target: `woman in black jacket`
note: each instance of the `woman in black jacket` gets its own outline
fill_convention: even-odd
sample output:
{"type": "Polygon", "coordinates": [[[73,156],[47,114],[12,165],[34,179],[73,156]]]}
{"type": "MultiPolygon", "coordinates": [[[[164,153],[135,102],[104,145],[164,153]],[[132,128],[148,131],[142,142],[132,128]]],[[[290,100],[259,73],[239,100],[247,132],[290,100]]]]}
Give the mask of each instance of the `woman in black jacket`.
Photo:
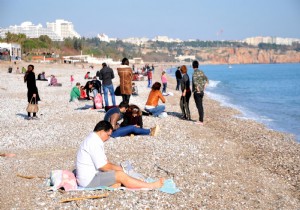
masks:
{"type": "MultiPolygon", "coordinates": [[[[40,102],[40,98],[38,92],[38,88],[37,90],[35,75],[34,70],[34,66],[32,65],[28,65],[28,67],[24,77],[24,82],[28,83],[27,84],[28,91],[27,95],[28,101],[29,104],[30,102],[35,104],[36,103],[37,105],[39,100],[40,102]]],[[[33,112],[33,116],[32,118],[30,112],[28,112],[28,120],[34,119],[38,119],[35,112],[34,114],[33,112]]]]}

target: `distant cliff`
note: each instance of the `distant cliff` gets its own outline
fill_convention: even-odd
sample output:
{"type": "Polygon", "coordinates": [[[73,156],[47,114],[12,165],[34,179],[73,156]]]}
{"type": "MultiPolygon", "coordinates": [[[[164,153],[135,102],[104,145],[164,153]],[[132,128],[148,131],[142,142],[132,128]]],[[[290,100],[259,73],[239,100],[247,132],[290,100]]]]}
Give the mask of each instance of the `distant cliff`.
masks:
{"type": "Polygon", "coordinates": [[[284,51],[276,50],[264,50],[256,48],[216,48],[214,49],[205,49],[197,50],[196,57],[201,59],[200,60],[203,62],[214,64],[244,64],[265,63],[300,63],[300,52],[289,50],[284,51]]]}

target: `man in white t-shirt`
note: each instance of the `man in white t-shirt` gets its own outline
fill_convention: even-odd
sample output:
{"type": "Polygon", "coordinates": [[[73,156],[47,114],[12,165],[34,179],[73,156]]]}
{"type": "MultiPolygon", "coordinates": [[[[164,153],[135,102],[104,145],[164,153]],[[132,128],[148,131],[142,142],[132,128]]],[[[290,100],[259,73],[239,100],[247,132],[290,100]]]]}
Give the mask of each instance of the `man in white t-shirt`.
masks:
{"type": "Polygon", "coordinates": [[[106,121],[100,121],[95,127],[93,132],[89,134],[87,138],[82,142],[79,149],[77,153],[76,168],[76,175],[78,184],[83,187],[90,187],[88,188],[103,186],[110,186],[116,184],[121,184],[129,188],[159,188],[163,186],[164,179],[162,178],[155,182],[151,183],[147,183],[129,176],[123,171],[122,167],[111,163],[107,159],[105,153],[104,146],[104,142],[107,141],[112,133],[113,129],[112,125],[106,121]]]}

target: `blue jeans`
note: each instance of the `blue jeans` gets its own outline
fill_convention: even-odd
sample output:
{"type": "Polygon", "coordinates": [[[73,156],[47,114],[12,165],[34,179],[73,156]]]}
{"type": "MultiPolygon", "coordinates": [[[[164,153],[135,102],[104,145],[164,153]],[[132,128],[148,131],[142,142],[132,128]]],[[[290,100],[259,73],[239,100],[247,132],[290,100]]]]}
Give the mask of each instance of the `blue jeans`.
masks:
{"type": "Polygon", "coordinates": [[[149,135],[150,133],[150,129],[147,129],[139,128],[133,125],[131,125],[127,126],[121,127],[116,130],[114,130],[111,136],[112,137],[114,138],[119,137],[126,136],[133,133],[133,134],[138,135],[149,135]]]}
{"type": "Polygon", "coordinates": [[[148,88],[151,88],[152,84],[152,79],[148,79],[148,88]]]}
{"type": "Polygon", "coordinates": [[[166,93],[167,83],[163,83],[163,88],[162,92],[165,93],[166,93]]]}
{"type": "Polygon", "coordinates": [[[112,83],[111,85],[105,86],[103,85],[104,98],[105,102],[105,106],[109,106],[108,99],[108,91],[110,92],[112,100],[113,106],[117,105],[116,104],[115,98],[114,87],[112,83]]]}
{"type": "Polygon", "coordinates": [[[165,107],[164,105],[159,105],[154,108],[150,109],[145,108],[146,111],[152,113],[153,116],[158,117],[163,111],[164,113],[165,107]]]}

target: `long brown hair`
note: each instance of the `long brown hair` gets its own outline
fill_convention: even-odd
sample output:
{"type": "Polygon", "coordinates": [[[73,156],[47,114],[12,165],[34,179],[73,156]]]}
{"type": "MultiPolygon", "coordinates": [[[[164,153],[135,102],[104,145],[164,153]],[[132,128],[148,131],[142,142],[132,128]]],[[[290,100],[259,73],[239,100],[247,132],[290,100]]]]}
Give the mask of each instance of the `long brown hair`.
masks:
{"type": "Polygon", "coordinates": [[[187,68],[184,64],[183,67],[182,65],[180,69],[182,73],[182,74],[186,74],[187,72],[187,68]]]}
{"type": "Polygon", "coordinates": [[[24,78],[24,82],[27,82],[27,78],[28,74],[34,70],[34,65],[30,65],[32,64],[28,65],[28,68],[25,74],[24,78]],[[29,67],[31,67],[31,70],[29,70],[29,67]]]}

